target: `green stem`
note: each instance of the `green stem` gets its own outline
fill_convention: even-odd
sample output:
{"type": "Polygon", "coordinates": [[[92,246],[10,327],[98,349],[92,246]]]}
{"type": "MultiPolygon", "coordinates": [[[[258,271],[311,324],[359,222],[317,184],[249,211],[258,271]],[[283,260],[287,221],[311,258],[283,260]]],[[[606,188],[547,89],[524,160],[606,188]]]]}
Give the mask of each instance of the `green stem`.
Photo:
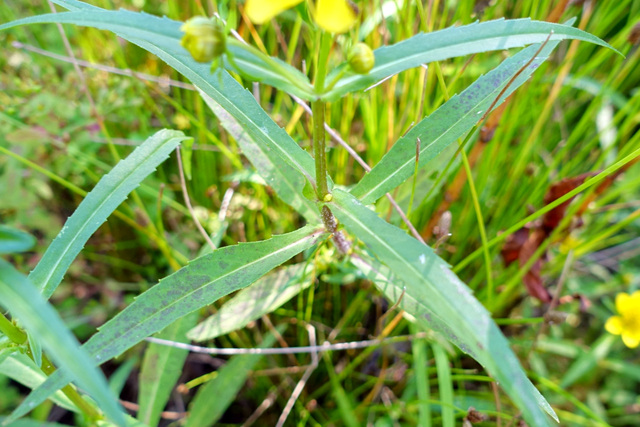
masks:
{"type": "MultiPolygon", "coordinates": [[[[82,397],[70,384],[61,389],[64,394],[86,415],[93,420],[97,420],[102,418],[101,414],[82,397]]],[[[27,334],[9,320],[0,312],[0,331],[12,341],[16,344],[21,345],[27,343],[27,334]]],[[[42,359],[42,370],[46,375],[51,375],[56,369],[47,357],[43,354],[42,359]]],[[[33,355],[29,347],[27,351],[28,356],[33,360],[33,355]]]]}
{"type": "MultiPolygon", "coordinates": [[[[62,388],[61,390],[78,409],[87,416],[91,421],[96,421],[104,418],[99,411],[85,400],[72,385],[69,384],[62,388]]],[[[42,360],[42,371],[49,376],[57,369],[43,353],[42,360]]],[[[31,356],[31,352],[29,350],[29,356],[31,356]]]]}
{"type": "Polygon", "coordinates": [[[326,160],[325,139],[324,119],[325,111],[325,104],[322,100],[317,100],[312,103],[313,127],[313,146],[315,162],[316,178],[317,187],[316,192],[318,199],[322,202],[328,193],[326,160]]]}
{"type": "Polygon", "coordinates": [[[9,320],[0,312],[0,331],[12,341],[17,344],[21,344],[25,343],[27,339],[27,335],[19,328],[15,325],[9,320]]]}
{"type": "Polygon", "coordinates": [[[464,169],[467,176],[467,180],[469,187],[476,216],[481,239],[486,271],[487,287],[487,304],[491,304],[492,302],[494,291],[493,284],[491,259],[489,251],[489,248],[483,216],[471,169],[464,147],[461,151],[461,157],[464,169]]]}
{"type": "MultiPolygon", "coordinates": [[[[313,145],[316,175],[316,193],[319,200],[323,202],[329,193],[327,179],[325,136],[324,122],[325,114],[325,102],[319,99],[312,102],[313,128],[313,145]]],[[[316,63],[314,88],[317,95],[323,93],[327,70],[327,62],[332,40],[329,34],[322,32],[320,36],[320,47],[316,63]]]]}
{"type": "Polygon", "coordinates": [[[325,89],[325,82],[327,74],[327,64],[331,46],[333,39],[331,35],[323,31],[320,36],[320,47],[316,63],[314,89],[317,95],[322,94],[325,89]]]}

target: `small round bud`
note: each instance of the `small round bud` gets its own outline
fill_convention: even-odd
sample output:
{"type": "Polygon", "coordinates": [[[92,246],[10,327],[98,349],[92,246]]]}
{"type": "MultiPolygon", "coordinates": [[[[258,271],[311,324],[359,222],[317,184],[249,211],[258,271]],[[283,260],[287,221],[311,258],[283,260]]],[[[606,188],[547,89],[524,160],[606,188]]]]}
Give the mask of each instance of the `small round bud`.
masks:
{"type": "Polygon", "coordinates": [[[186,22],[180,28],[185,34],[181,40],[181,44],[192,56],[198,62],[209,62],[223,54],[226,49],[226,36],[224,30],[221,24],[206,17],[198,16],[190,19],[186,22]]]}
{"type": "Polygon", "coordinates": [[[375,57],[373,52],[371,48],[367,45],[363,43],[357,43],[351,50],[349,54],[348,60],[349,64],[354,71],[359,74],[367,74],[374,67],[375,61],[375,57]]]}
{"type": "Polygon", "coordinates": [[[331,202],[333,199],[333,198],[332,194],[328,193],[330,194],[326,194],[323,198],[323,201],[329,203],[327,202],[331,202]]]}

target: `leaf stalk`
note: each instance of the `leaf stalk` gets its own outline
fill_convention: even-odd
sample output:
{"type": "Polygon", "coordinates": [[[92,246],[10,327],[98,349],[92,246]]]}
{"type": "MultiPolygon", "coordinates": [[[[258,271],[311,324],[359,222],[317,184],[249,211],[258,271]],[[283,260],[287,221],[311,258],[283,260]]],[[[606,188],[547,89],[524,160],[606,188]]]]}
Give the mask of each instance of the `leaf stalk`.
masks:
{"type": "Polygon", "coordinates": [[[27,335],[19,328],[15,325],[0,312],[0,331],[6,336],[13,342],[17,344],[21,344],[25,343],[27,339],[27,335]]]}

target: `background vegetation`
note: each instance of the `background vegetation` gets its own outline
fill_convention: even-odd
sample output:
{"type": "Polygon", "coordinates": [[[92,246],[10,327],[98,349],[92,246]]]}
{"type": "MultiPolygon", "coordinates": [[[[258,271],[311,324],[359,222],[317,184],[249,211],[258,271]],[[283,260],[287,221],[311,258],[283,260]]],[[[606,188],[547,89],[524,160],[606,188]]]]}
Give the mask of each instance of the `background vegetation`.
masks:
{"type": "MultiPolygon", "coordinates": [[[[223,244],[260,240],[298,228],[304,221],[258,181],[232,138],[219,126],[198,94],[179,75],[155,57],[107,32],[70,26],[63,27],[76,57],[88,63],[80,75],[75,71],[58,28],[43,24],[0,33],[3,48],[0,64],[0,222],[26,230],[38,237],[38,248],[11,259],[24,273],[30,270],[78,204],[104,173],[148,136],[163,127],[180,129],[195,139],[188,193],[207,231],[217,232],[223,244]]],[[[640,287],[639,167],[631,161],[610,181],[577,197],[565,212],[527,224],[540,240],[520,248],[521,232],[491,247],[491,275],[487,274],[473,196],[455,150],[449,150],[417,175],[414,196],[411,181],[394,194],[429,245],[433,244],[501,324],[529,374],[566,425],[636,426],[640,417],[640,354],[604,331],[604,321],[614,313],[614,296],[640,287]],[[561,292],[553,310],[530,295],[541,289],[561,292]],[[450,212],[450,225],[441,220],[444,211],[450,212]],[[503,257],[519,260],[504,266],[503,257]]],[[[640,2],[632,0],[588,2],[546,1],[463,1],[384,2],[388,17],[372,22],[366,41],[372,48],[407,38],[418,32],[504,17],[564,21],[577,15],[577,25],[607,42],[627,56],[587,43],[562,42],[555,54],[511,99],[467,151],[487,236],[490,242],[559,195],[579,185],[585,174],[601,171],[639,148],[639,48],[640,2]]],[[[477,363],[432,335],[354,350],[323,353],[287,419],[301,425],[417,425],[427,409],[434,425],[460,423],[472,406],[490,418],[483,425],[513,424],[517,412],[477,363]]],[[[204,243],[186,207],[174,154],[92,238],[51,300],[81,341],[177,265],[197,256],[204,243]],[[164,232],[166,242],[151,239],[139,229],[152,226],[164,232]]],[[[280,345],[309,345],[307,322],[315,327],[318,341],[348,342],[416,334],[416,330],[347,264],[329,249],[317,253],[315,277],[304,290],[272,314],[204,345],[219,347],[258,347],[278,327],[280,345]]],[[[502,54],[490,53],[451,60],[403,73],[364,93],[331,105],[326,122],[372,166],[411,125],[499,63],[502,54]]],[[[181,419],[207,380],[215,389],[241,389],[233,402],[221,408],[221,423],[275,425],[312,356],[307,354],[269,356],[251,359],[189,354],[178,384],[166,409],[163,425],[181,419]],[[223,365],[228,367],[225,383],[214,372],[223,365]]],[[[276,26],[255,27],[243,20],[237,31],[248,40],[297,65],[310,62],[309,41],[291,13],[284,13],[276,26]]],[[[307,114],[287,94],[249,84],[273,118],[304,147],[309,147],[310,129],[307,114]]],[[[146,343],[102,366],[127,408],[136,411],[141,360],[146,343]]],[[[182,20],[217,10],[213,2],[97,1],[92,3],[110,10],[123,7],[182,20]]],[[[365,171],[337,143],[328,154],[330,174],[338,185],[356,184],[365,171]]],[[[0,7],[0,23],[49,11],[46,1],[5,0],[0,7]]],[[[3,373],[0,377],[0,414],[9,414],[27,391],[3,373]]],[[[31,418],[79,424],[70,413],[46,403],[35,409],[31,418]]],[[[379,213],[398,225],[402,223],[385,203],[378,203],[379,213]]],[[[364,13],[371,17],[382,6],[374,1],[364,13]]],[[[236,7],[234,2],[221,2],[220,8],[236,7]]],[[[211,306],[201,317],[217,311],[211,306]]]]}

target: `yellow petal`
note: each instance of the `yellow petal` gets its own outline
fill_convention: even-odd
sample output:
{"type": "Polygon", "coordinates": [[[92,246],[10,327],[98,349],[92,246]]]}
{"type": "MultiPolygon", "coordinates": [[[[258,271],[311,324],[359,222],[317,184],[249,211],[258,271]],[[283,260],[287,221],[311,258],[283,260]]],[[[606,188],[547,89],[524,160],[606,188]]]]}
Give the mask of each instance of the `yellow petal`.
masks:
{"type": "Polygon", "coordinates": [[[247,0],[245,7],[245,11],[250,20],[254,23],[259,24],[263,24],[280,13],[302,2],[302,0],[247,0]]]}
{"type": "Polygon", "coordinates": [[[356,23],[356,12],[347,0],[318,0],[317,3],[314,17],[319,26],[326,31],[333,33],[342,33],[347,31],[356,23]]]}
{"type": "Polygon", "coordinates": [[[630,348],[636,348],[640,344],[640,340],[634,337],[624,334],[623,333],[622,338],[622,339],[625,345],[630,348]]]}
{"type": "Polygon", "coordinates": [[[623,329],[623,325],[622,318],[619,316],[613,316],[609,318],[605,324],[605,327],[606,331],[610,333],[615,335],[619,335],[621,334],[623,329]]]}
{"type": "Polygon", "coordinates": [[[639,310],[640,310],[640,295],[638,292],[634,292],[633,296],[626,293],[621,293],[617,295],[615,300],[616,310],[624,317],[626,317],[639,310]],[[638,294],[638,296],[635,295],[638,294]]]}

